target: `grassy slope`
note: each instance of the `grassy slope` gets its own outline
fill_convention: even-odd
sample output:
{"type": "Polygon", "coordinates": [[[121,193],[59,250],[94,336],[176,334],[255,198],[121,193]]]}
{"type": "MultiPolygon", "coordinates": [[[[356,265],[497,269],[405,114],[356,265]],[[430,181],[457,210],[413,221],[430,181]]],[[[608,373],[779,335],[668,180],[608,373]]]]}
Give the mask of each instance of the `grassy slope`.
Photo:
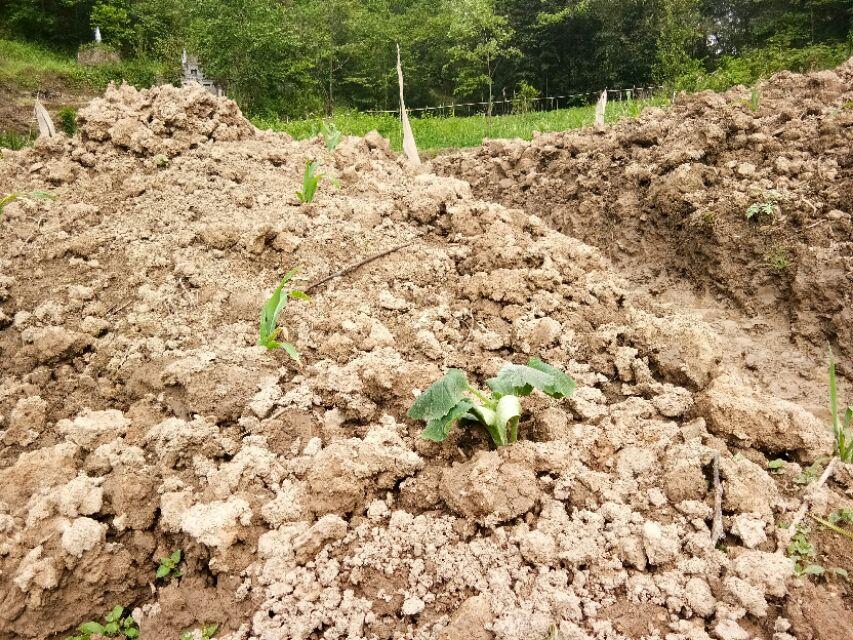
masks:
{"type": "MultiPolygon", "coordinates": [[[[592,124],[594,120],[594,105],[543,112],[494,116],[490,121],[483,115],[459,117],[427,117],[410,119],[419,150],[427,151],[451,147],[467,147],[480,145],[484,137],[495,138],[517,138],[530,139],[535,131],[543,132],[573,129],[592,124]]],[[[362,135],[374,129],[390,140],[394,149],[401,150],[401,128],[399,118],[390,114],[374,115],[348,111],[337,113],[330,119],[343,133],[351,135],[362,135]]],[[[254,122],[260,128],[284,131],[299,139],[317,135],[324,120],[320,118],[285,121],[267,118],[254,118],[254,122]]],[[[645,107],[664,104],[665,100],[659,98],[651,100],[609,103],[607,111],[607,121],[614,121],[620,118],[637,116],[645,107]]]]}
{"type": "Polygon", "coordinates": [[[58,87],[97,93],[103,90],[110,81],[120,82],[124,80],[138,86],[149,86],[162,79],[169,81],[175,79],[177,70],[167,65],[155,62],[134,60],[94,67],[78,65],[74,57],[62,55],[45,49],[35,44],[17,41],[0,39],[0,86],[10,90],[33,90],[58,87]]]}

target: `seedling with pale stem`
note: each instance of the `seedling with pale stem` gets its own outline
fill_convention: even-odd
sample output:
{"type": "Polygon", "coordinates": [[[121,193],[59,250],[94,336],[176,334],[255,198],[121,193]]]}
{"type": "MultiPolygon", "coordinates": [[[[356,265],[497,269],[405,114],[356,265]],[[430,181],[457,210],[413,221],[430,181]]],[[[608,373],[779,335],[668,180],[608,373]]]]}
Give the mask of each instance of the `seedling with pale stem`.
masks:
{"type": "Polygon", "coordinates": [[[320,182],[324,178],[337,186],[339,183],[336,179],[317,172],[319,165],[317,161],[307,160],[305,168],[302,190],[295,193],[301,203],[305,204],[313,202],[315,196],[320,182]]]}
{"type": "Polygon", "coordinates": [[[832,352],[830,352],[829,378],[830,396],[830,407],[832,422],[832,427],[835,443],[835,453],[842,462],[853,462],[853,432],[851,432],[851,423],[853,423],[853,408],[848,406],[843,412],[839,412],[838,404],[836,376],[835,368],[836,364],[832,352]]]}
{"type": "Polygon", "coordinates": [[[117,605],[105,616],[103,624],[96,621],[89,621],[82,624],[77,628],[78,635],[68,637],[66,640],[91,640],[91,636],[112,637],[122,637],[132,640],[139,637],[139,629],[135,621],[128,611],[122,605],[117,605]]]}
{"type": "Polygon", "coordinates": [[[508,445],[517,441],[521,406],[520,398],[530,395],[534,389],[538,389],[550,397],[559,399],[571,396],[577,383],[563,372],[536,358],[531,358],[526,365],[506,364],[496,377],[485,381],[492,393],[484,393],[469,384],[466,376],[461,370],[451,369],[417,398],[407,414],[410,419],[426,421],[426,427],[421,434],[422,438],[439,442],[447,438],[453,425],[458,422],[482,423],[496,446],[508,445]]]}
{"type": "Polygon", "coordinates": [[[277,326],[279,318],[287,303],[288,298],[292,298],[306,301],[311,299],[304,291],[294,289],[285,291],[284,286],[299,272],[299,267],[295,267],[286,273],[278,286],[262,308],[260,316],[260,321],[258,345],[265,347],[270,350],[282,348],[295,362],[301,362],[299,353],[293,344],[289,342],[281,342],[277,340],[283,333],[286,337],[286,329],[277,326]]]}
{"type": "Polygon", "coordinates": [[[158,579],[171,577],[176,578],[181,576],[182,572],[179,566],[182,560],[182,551],[179,549],[174,551],[170,554],[160,559],[155,575],[158,579]]]}

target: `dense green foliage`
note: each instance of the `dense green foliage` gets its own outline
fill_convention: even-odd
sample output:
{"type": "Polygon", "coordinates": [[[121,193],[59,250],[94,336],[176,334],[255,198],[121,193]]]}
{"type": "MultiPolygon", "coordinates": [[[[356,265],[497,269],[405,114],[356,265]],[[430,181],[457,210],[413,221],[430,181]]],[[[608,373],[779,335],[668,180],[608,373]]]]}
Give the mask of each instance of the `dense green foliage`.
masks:
{"type": "MultiPolygon", "coordinates": [[[[251,113],[295,117],[311,114],[329,114],[340,108],[392,108],[396,105],[395,42],[401,45],[409,106],[510,97],[523,85],[546,96],[662,82],[679,88],[720,88],[786,67],[798,70],[832,65],[850,54],[853,0],[464,0],[239,0],[6,0],[0,6],[0,28],[10,37],[37,41],[70,53],[91,39],[92,28],[99,25],[105,42],[119,49],[126,59],[167,61],[174,70],[183,46],[198,54],[206,71],[251,113]]],[[[98,82],[117,71],[87,69],[78,73],[96,74],[98,82]]]]}

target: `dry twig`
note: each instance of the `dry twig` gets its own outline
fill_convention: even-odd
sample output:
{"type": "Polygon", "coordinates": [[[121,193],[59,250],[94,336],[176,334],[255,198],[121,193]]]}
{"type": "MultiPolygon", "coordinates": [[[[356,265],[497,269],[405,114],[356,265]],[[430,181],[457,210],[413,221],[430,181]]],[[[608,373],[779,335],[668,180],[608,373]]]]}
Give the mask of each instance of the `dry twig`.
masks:
{"type": "Polygon", "coordinates": [[[415,239],[404,244],[381,251],[366,258],[354,264],[348,266],[321,279],[308,286],[304,291],[309,292],[315,289],[333,279],[347,274],[371,262],[389,254],[410,246],[415,243],[415,239]]]}

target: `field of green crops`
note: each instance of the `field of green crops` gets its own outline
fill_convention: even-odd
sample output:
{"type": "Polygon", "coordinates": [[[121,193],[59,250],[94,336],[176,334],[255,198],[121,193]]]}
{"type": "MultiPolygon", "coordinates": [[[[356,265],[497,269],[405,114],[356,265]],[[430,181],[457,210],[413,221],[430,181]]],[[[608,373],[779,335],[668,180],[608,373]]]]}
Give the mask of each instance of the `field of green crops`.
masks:
{"type": "MultiPolygon", "coordinates": [[[[483,138],[515,138],[530,139],[535,131],[541,132],[566,130],[591,125],[594,120],[594,105],[589,105],[558,110],[494,116],[489,119],[484,115],[445,117],[424,117],[410,118],[418,148],[425,151],[481,145],[483,138]]],[[[350,135],[363,135],[374,129],[390,140],[394,149],[401,150],[401,128],[399,118],[392,114],[369,114],[352,111],[342,111],[329,118],[311,118],[295,120],[283,120],[272,118],[252,118],[258,128],[287,132],[299,140],[319,134],[323,122],[331,122],[344,133],[350,135]]],[[[612,101],[607,106],[607,120],[612,122],[621,118],[637,116],[645,107],[662,105],[666,102],[664,98],[653,98],[648,100],[612,101]]]]}

